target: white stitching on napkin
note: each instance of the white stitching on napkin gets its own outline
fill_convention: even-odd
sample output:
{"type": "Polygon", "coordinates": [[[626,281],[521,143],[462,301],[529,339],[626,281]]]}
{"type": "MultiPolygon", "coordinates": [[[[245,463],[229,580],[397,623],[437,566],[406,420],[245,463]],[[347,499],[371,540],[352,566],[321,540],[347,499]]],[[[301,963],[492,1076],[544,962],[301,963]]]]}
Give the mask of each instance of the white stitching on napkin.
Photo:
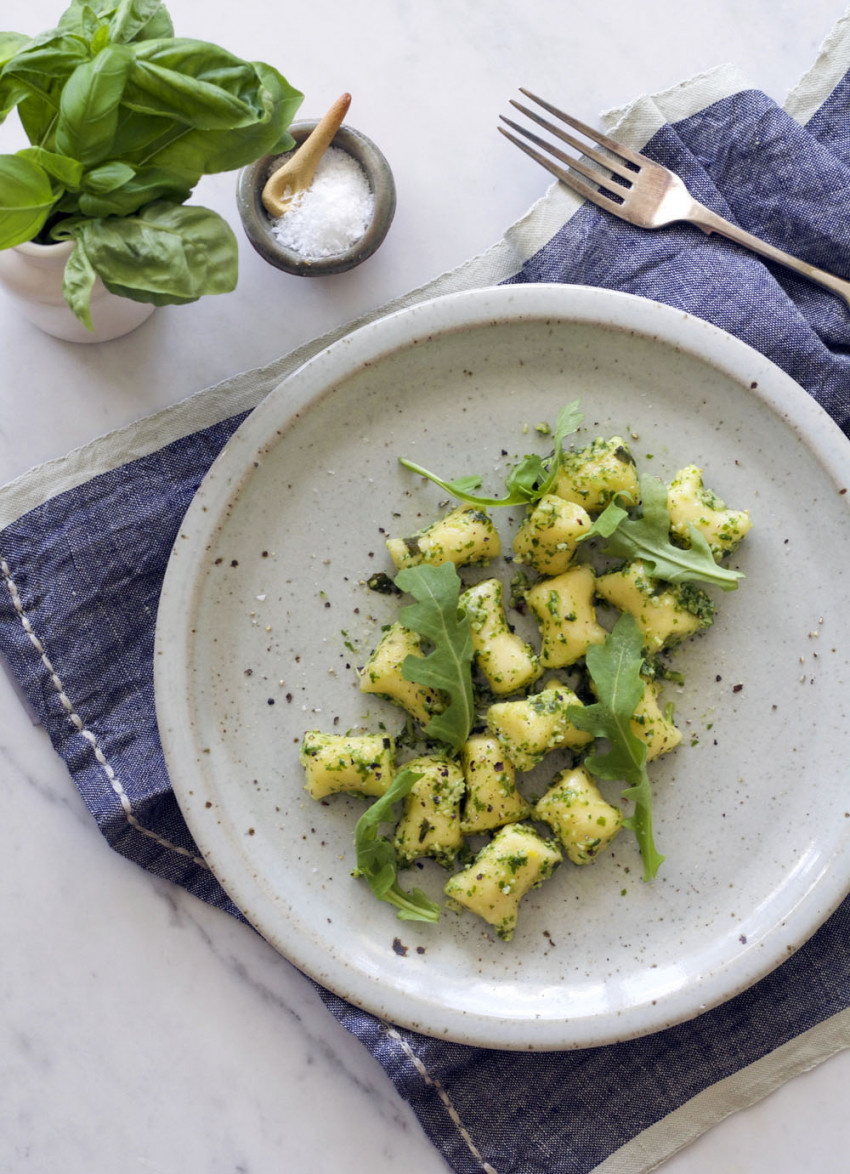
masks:
{"type": "Polygon", "coordinates": [[[141,824],[134,814],[131,801],[100,746],[95,734],[87,728],[66,693],[62,681],[54,669],[43,644],[35,632],[27,615],[9,567],[5,559],[0,558],[0,567],[16,613],[30,641],[38,653],[69,719],[80,734],[91,746],[96,760],[103,770],[113,790],[119,798],[127,821],[134,829],[163,847],[185,856],[204,869],[208,868],[205,861],[192,852],[165,839],[141,824]]]}
{"type": "Polygon", "coordinates": [[[451,1102],[444,1088],[439,1081],[431,1077],[422,1061],[415,1053],[407,1042],[395,1028],[387,1026],[387,1034],[401,1045],[425,1083],[435,1088],[457,1129],[473,1156],[481,1165],[481,1169],[487,1174],[499,1174],[492,1165],[485,1161],[462,1122],[461,1118],[451,1102]]]}

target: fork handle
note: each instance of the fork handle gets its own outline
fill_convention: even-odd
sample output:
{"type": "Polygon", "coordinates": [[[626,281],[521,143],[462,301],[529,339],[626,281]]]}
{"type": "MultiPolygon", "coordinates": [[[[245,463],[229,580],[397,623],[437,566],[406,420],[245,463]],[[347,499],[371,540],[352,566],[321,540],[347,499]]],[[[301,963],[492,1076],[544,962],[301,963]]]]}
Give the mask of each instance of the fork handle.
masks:
{"type": "Polygon", "coordinates": [[[850,306],[850,281],[839,278],[780,249],[741,229],[702,204],[694,201],[693,208],[687,219],[708,234],[717,233],[750,250],[770,260],[778,263],[796,272],[802,276],[826,288],[840,297],[850,306]]]}

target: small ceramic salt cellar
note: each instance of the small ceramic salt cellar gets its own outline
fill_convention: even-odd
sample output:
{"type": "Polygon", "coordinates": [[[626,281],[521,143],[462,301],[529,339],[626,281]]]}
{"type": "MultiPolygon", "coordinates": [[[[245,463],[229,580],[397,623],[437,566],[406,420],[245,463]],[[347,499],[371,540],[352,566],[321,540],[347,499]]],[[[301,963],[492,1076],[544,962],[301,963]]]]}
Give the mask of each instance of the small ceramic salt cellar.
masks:
{"type": "MultiPolygon", "coordinates": [[[[263,191],[274,172],[279,169],[287,156],[265,156],[240,172],[236,199],[245,232],[256,251],[275,267],[301,276],[317,276],[345,272],[370,257],[384,240],[395,212],[396,197],[394,180],[387,160],[371,140],[351,127],[339,127],[320,159],[309,188],[297,194],[282,216],[274,217],[263,204],[263,191]]],[[[316,121],[292,124],[289,131],[300,147],[319,125],[316,121]]]]}

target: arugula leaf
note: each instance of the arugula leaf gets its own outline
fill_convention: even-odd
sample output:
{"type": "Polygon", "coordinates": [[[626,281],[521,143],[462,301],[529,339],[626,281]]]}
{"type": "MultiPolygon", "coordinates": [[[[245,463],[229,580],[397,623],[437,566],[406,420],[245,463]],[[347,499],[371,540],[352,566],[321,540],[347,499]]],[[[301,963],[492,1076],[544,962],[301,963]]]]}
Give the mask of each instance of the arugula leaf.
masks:
{"type": "Polygon", "coordinates": [[[426,735],[446,742],[456,753],[466,740],[474,720],[474,706],[471,669],[473,649],[469,623],[459,600],[462,583],[452,562],[437,565],[423,564],[401,570],[395,580],[398,587],[414,596],[417,602],[400,609],[399,618],[403,624],[433,643],[433,650],[424,657],[408,656],[402,664],[402,675],[407,680],[441,690],[448,698],[448,705],[443,712],[432,717],[425,729],[426,735]]]}
{"type": "Polygon", "coordinates": [[[440,908],[419,890],[405,891],[399,886],[397,878],[397,855],[391,840],[378,834],[380,824],[392,820],[392,807],[408,793],[416,781],[422,777],[421,773],[405,768],[397,775],[384,795],[369,806],[357,822],[354,833],[357,863],[352,875],[366,880],[375,896],[379,899],[395,906],[399,920],[439,921],[440,908]]]}
{"type": "Polygon", "coordinates": [[[644,865],[644,881],[651,881],[665,858],[656,850],[653,837],[651,788],[646,768],[646,745],[631,729],[631,720],[643,694],[645,684],[641,676],[643,661],[643,638],[634,617],[625,612],[619,619],[603,645],[591,645],[585,660],[598,700],[592,705],[570,707],[567,714],[576,726],[608,741],[609,749],[603,753],[592,753],[583,761],[586,768],[600,779],[625,781],[628,785],[623,792],[623,797],[634,803],[633,813],[624,820],[624,825],[635,833],[644,865]]]}
{"type": "Polygon", "coordinates": [[[634,518],[615,500],[610,503],[582,537],[582,541],[596,535],[609,539],[603,553],[628,560],[641,559],[650,575],[674,584],[689,582],[703,582],[717,586],[726,591],[735,590],[743,574],[720,565],[716,562],[706,539],[692,524],[689,528],[691,547],[684,550],[670,542],[670,516],[666,506],[667,490],[659,479],[646,475],[640,478],[642,517],[634,518]]]}
{"type": "Polygon", "coordinates": [[[550,491],[556,480],[560,466],[563,443],[567,436],[575,432],[584,418],[580,408],[580,399],[565,406],[559,413],[554,434],[554,451],[548,463],[537,454],[527,454],[511,469],[506,478],[507,497],[493,497],[477,496],[471,492],[482,484],[481,477],[473,474],[448,481],[444,480],[417,464],[405,458],[399,458],[400,463],[411,471],[429,479],[455,498],[481,507],[522,505],[535,502],[550,491]]]}

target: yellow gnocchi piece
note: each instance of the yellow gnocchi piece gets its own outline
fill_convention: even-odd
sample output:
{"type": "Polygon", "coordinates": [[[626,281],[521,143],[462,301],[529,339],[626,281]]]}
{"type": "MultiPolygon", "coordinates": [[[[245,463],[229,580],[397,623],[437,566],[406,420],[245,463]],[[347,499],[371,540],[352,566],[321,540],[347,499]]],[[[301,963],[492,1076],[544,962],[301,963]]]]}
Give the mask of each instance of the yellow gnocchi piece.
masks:
{"type": "Polygon", "coordinates": [[[516,769],[520,771],[529,771],[551,750],[565,747],[578,748],[592,740],[592,735],[574,725],[568,715],[570,706],[582,706],[574,691],[554,681],[539,692],[513,701],[495,702],[487,712],[487,728],[499,741],[516,769]]]}
{"type": "Polygon", "coordinates": [[[608,633],[597,621],[593,602],[596,580],[592,567],[581,565],[573,568],[556,577],[538,582],[525,593],[525,598],[540,627],[541,639],[540,663],[545,668],[565,667],[573,664],[585,655],[590,644],[603,644],[608,633]]]}
{"type": "Polygon", "coordinates": [[[443,888],[451,907],[472,911],[494,928],[499,939],[509,941],[515,932],[520,901],[531,889],[538,887],[552,875],[562,860],[562,853],[555,843],[545,840],[533,829],[522,824],[511,824],[499,830],[468,867],[452,876],[443,888]]]}
{"type": "Polygon", "coordinates": [[[555,778],[551,787],[534,807],[534,818],[544,821],[552,828],[566,852],[568,858],[575,864],[582,865],[592,862],[620,831],[623,823],[622,811],[605,800],[592,777],[584,766],[560,772],[555,778]]]}
{"type": "Polygon", "coordinates": [[[542,497],[529,512],[516,533],[513,544],[515,562],[532,568],[542,575],[553,576],[563,573],[569,566],[578,542],[590,529],[592,522],[587,510],[581,505],[556,494],[547,494],[542,497]]]}
{"type": "Polygon", "coordinates": [[[711,599],[705,592],[691,584],[665,585],[648,574],[642,560],[634,560],[617,571],[598,577],[596,581],[596,593],[609,603],[634,617],[643,635],[646,648],[653,653],[678,644],[701,629],[709,627],[713,621],[714,611],[711,599]]]}
{"type": "Polygon", "coordinates": [[[465,835],[477,834],[526,818],[530,813],[530,806],[516,789],[515,770],[498,739],[490,735],[481,734],[470,737],[461,749],[460,760],[466,786],[461,828],[465,835]]]}
{"type": "Polygon", "coordinates": [[[385,793],[394,776],[394,762],[395,750],[393,738],[380,735],[335,735],[312,730],[306,732],[303,738],[299,757],[306,776],[305,788],[312,797],[317,800],[332,794],[347,792],[379,797],[385,793]]]}
{"type": "Polygon", "coordinates": [[[467,613],[476,662],[494,694],[501,696],[529,687],[539,677],[541,669],[536,655],[531,647],[510,629],[505,613],[502,583],[497,579],[489,579],[478,583],[466,590],[459,598],[467,613]]]}
{"type": "Polygon", "coordinates": [[[423,530],[409,537],[388,539],[385,545],[397,569],[423,564],[440,565],[449,561],[457,566],[484,564],[501,553],[501,540],[492,520],[486,512],[479,508],[469,505],[459,507],[423,530]]]}
{"type": "Polygon", "coordinates": [[[631,722],[631,729],[647,746],[647,762],[673,750],[681,742],[682,734],[672,721],[668,719],[662,711],[659,704],[659,687],[657,683],[648,681],[645,686],[643,695],[631,722]]]}
{"type": "Polygon", "coordinates": [[[362,692],[380,695],[398,704],[423,726],[427,725],[433,715],[442,712],[445,707],[445,700],[440,692],[427,686],[406,680],[402,674],[402,666],[408,655],[423,657],[419,635],[397,622],[388,627],[378,645],[359,674],[359,687],[362,692]]]}
{"type": "Polygon", "coordinates": [[[705,538],[715,557],[719,558],[735,549],[752,527],[749,511],[730,510],[719,497],[704,486],[702,470],[693,464],[679,471],[669,485],[667,495],[667,508],[671,518],[671,532],[685,544],[689,544],[689,528],[692,524],[705,538]]]}
{"type": "Polygon", "coordinates": [[[583,506],[589,512],[601,511],[618,494],[628,495],[629,505],[639,504],[640,493],[636,466],[627,444],[620,435],[608,439],[598,438],[584,448],[566,453],[562,456],[561,467],[552,491],[559,496],[583,506]]]}
{"type": "Polygon", "coordinates": [[[460,814],[460,807],[465,787],[463,773],[456,762],[436,756],[421,756],[406,763],[405,768],[422,774],[405,797],[402,815],[397,827],[394,841],[399,864],[405,866],[420,857],[429,856],[444,864],[451,864],[463,843],[460,814]]]}

